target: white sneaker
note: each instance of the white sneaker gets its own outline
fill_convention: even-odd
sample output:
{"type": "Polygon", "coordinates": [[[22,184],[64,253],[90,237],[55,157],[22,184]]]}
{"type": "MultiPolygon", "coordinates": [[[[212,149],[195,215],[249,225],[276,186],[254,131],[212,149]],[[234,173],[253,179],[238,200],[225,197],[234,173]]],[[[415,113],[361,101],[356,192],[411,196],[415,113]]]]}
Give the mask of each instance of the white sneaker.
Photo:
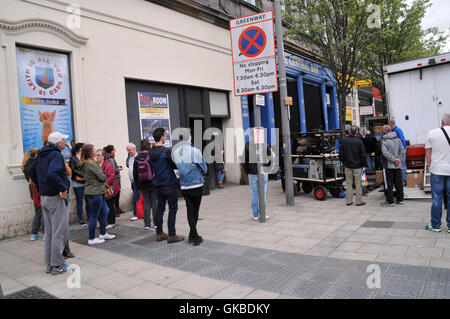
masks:
{"type": "Polygon", "coordinates": [[[105,242],[105,240],[103,239],[95,238],[92,240],[88,240],[88,244],[90,245],[101,244],[105,242]]]}
{"type": "Polygon", "coordinates": [[[265,218],[266,220],[271,218],[269,217],[271,216],[266,215],[265,218]]]}
{"type": "Polygon", "coordinates": [[[260,219],[257,217],[253,217],[252,218],[254,221],[258,221],[260,219]]]}
{"type": "Polygon", "coordinates": [[[135,221],[139,219],[138,218],[134,216],[130,218],[131,221],[135,221]]]}
{"type": "Polygon", "coordinates": [[[106,233],[105,233],[105,235],[101,235],[100,233],[99,238],[102,240],[106,240],[113,239],[117,236],[113,235],[110,234],[106,233]]]}

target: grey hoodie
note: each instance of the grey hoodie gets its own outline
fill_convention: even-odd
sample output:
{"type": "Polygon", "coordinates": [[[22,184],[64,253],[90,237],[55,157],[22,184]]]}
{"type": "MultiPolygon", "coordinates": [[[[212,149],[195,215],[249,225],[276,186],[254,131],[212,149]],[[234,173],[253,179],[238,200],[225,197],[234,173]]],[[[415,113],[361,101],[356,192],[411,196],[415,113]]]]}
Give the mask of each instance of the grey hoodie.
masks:
{"type": "Polygon", "coordinates": [[[403,146],[401,141],[398,137],[396,132],[392,131],[382,137],[381,141],[382,157],[382,162],[383,168],[392,169],[401,169],[401,165],[396,166],[395,163],[396,160],[399,159],[401,160],[406,152],[403,146]]]}

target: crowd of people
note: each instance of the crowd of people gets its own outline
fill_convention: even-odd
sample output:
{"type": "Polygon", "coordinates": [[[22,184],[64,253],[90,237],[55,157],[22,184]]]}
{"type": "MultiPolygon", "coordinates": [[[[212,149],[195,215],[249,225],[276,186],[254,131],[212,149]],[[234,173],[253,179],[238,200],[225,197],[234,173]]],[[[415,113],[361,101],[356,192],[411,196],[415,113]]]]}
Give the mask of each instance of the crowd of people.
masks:
{"type": "MultiPolygon", "coordinates": [[[[63,273],[68,268],[63,259],[75,256],[70,251],[68,240],[69,217],[68,196],[70,189],[70,177],[75,196],[78,220],[82,227],[88,227],[88,245],[101,244],[116,237],[106,231],[116,226],[116,217],[120,216],[119,199],[121,186],[120,172],[123,168],[115,160],[116,148],[112,145],[97,149],[92,144],[76,143],[71,144],[72,156],[66,165],[61,152],[67,146],[65,140],[69,137],[53,131],[42,149],[35,148],[26,152],[22,167],[29,185],[30,196],[34,202],[35,214],[32,224],[31,241],[43,238],[38,233],[41,227],[44,234],[46,272],[54,274],[63,273]],[[86,219],[83,213],[83,200],[85,204],[86,219]],[[96,228],[100,229],[96,238],[96,228]]],[[[156,128],[153,132],[154,144],[144,138],[140,143],[140,150],[131,142],[125,147],[128,154],[126,164],[133,194],[133,221],[137,221],[137,204],[142,196],[144,204],[144,227],[149,230],[156,229],[156,240],[171,243],[181,242],[185,238],[176,232],[176,219],[179,191],[185,199],[188,223],[190,228],[188,242],[198,247],[204,240],[198,233],[197,226],[205,179],[208,169],[201,151],[192,145],[190,133],[180,137],[180,142],[173,148],[164,147],[166,135],[164,128],[156,128]],[[163,231],[163,218],[168,203],[167,233],[163,231]],[[180,174],[177,178],[175,170],[180,174]]],[[[385,201],[380,205],[387,206],[403,205],[404,201],[403,185],[406,178],[406,142],[403,132],[392,120],[383,126],[381,139],[377,139],[368,130],[363,137],[356,126],[351,127],[341,145],[339,155],[345,167],[346,183],[346,205],[353,205],[353,184],[356,188],[356,206],[365,205],[362,195],[361,179],[362,169],[375,170],[381,165],[383,172],[385,201]]],[[[447,205],[450,186],[450,114],[444,114],[442,121],[442,127],[429,132],[425,146],[427,163],[431,172],[431,186],[433,202],[431,210],[431,222],[424,228],[430,231],[441,232],[442,202],[447,207],[447,223],[450,228],[450,212],[447,205]]],[[[244,148],[244,171],[248,175],[252,198],[253,219],[258,220],[260,211],[258,197],[258,169],[250,154],[250,141],[244,148]]],[[[223,188],[224,166],[215,163],[219,188],[223,188]]],[[[262,166],[270,166],[273,152],[267,144],[266,150],[269,161],[262,166]]],[[[264,201],[266,201],[268,175],[264,173],[264,201]]]]}
{"type": "MultiPolygon", "coordinates": [[[[346,185],[346,201],[348,206],[353,204],[353,184],[356,189],[356,206],[366,205],[362,198],[361,176],[363,167],[373,171],[381,166],[383,172],[385,201],[380,204],[385,207],[404,204],[404,187],[406,183],[407,170],[406,161],[406,153],[407,145],[404,133],[396,124],[394,120],[390,120],[387,125],[382,126],[381,139],[377,140],[368,130],[363,138],[358,127],[354,126],[347,132],[340,150],[340,157],[345,167],[346,185]],[[394,186],[396,198],[394,200],[394,186]]],[[[432,195],[431,222],[424,228],[430,231],[441,232],[442,204],[447,211],[447,222],[448,230],[450,234],[450,211],[448,207],[448,200],[450,193],[450,114],[444,114],[442,118],[442,127],[431,130],[427,136],[425,148],[427,165],[430,169],[431,176],[430,181],[432,195]]]]}
{"type": "Polygon", "coordinates": [[[348,206],[353,205],[353,189],[352,185],[355,185],[356,191],[356,206],[366,205],[362,197],[362,191],[361,178],[363,167],[370,171],[374,171],[380,167],[383,172],[385,200],[380,206],[395,206],[393,195],[393,191],[395,186],[396,203],[401,206],[404,202],[404,197],[403,188],[406,183],[406,141],[402,130],[396,125],[394,120],[390,120],[387,125],[384,125],[381,132],[382,137],[378,140],[370,131],[366,131],[364,136],[359,132],[359,128],[354,126],[348,131],[343,141],[340,151],[340,157],[345,167],[346,185],[346,202],[348,206]]]}
{"type": "MultiPolygon", "coordinates": [[[[78,221],[82,227],[88,227],[88,245],[96,245],[115,238],[114,234],[108,234],[107,230],[115,227],[116,217],[120,216],[119,199],[121,186],[120,172],[123,168],[116,163],[115,156],[116,148],[112,145],[97,149],[94,145],[86,143],[73,143],[70,147],[72,154],[67,165],[61,152],[66,146],[67,136],[56,131],[49,135],[48,140],[42,149],[34,148],[25,153],[22,169],[29,184],[30,196],[34,203],[35,215],[32,224],[31,240],[45,239],[45,260],[47,273],[58,274],[65,272],[68,266],[63,259],[74,257],[68,245],[69,217],[69,195],[71,183],[76,199],[76,206],[78,221]],[[38,234],[41,227],[44,237],[38,234]],[[85,204],[85,216],[83,210],[83,200],[85,204]],[[99,227],[99,237],[95,235],[99,227]]],[[[197,230],[197,225],[205,178],[208,168],[200,150],[192,146],[190,134],[185,135],[182,140],[174,149],[165,147],[165,128],[156,128],[153,132],[154,144],[144,138],[140,143],[140,152],[132,142],[126,146],[128,157],[126,163],[133,193],[133,221],[137,220],[137,204],[142,196],[144,204],[144,227],[149,230],[156,229],[156,240],[174,243],[183,241],[184,237],[176,233],[176,216],[178,209],[178,196],[180,188],[186,203],[188,224],[190,229],[188,242],[198,247],[203,241],[197,230]],[[168,202],[167,234],[163,230],[163,218],[166,207],[168,202]],[[179,178],[175,174],[174,170],[178,170],[179,178]]],[[[217,171],[221,174],[218,180],[219,188],[223,188],[222,182],[224,167],[217,171]]]]}

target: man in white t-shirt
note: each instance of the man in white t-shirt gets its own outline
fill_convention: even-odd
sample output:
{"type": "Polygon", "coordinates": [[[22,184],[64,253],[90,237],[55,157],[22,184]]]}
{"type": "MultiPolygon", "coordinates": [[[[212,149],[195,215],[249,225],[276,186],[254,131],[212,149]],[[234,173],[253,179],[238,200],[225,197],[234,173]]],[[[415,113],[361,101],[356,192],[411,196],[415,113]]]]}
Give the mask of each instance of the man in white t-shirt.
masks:
{"type": "Polygon", "coordinates": [[[134,160],[137,155],[137,152],[135,144],[131,143],[130,143],[126,146],[127,154],[128,152],[128,157],[126,161],[126,165],[128,168],[128,173],[131,184],[131,186],[133,193],[133,217],[130,218],[130,220],[134,221],[138,219],[137,216],[137,209],[136,205],[140,198],[140,194],[134,182],[133,173],[133,168],[134,160]]]}
{"type": "Polygon", "coordinates": [[[431,209],[431,223],[426,226],[426,230],[437,232],[441,232],[442,207],[443,197],[446,198],[447,204],[447,218],[448,233],[450,233],[450,210],[448,207],[448,201],[450,194],[450,114],[444,114],[442,121],[442,128],[437,128],[430,131],[428,133],[426,144],[426,157],[427,163],[430,168],[431,175],[430,179],[433,203],[431,209]]]}

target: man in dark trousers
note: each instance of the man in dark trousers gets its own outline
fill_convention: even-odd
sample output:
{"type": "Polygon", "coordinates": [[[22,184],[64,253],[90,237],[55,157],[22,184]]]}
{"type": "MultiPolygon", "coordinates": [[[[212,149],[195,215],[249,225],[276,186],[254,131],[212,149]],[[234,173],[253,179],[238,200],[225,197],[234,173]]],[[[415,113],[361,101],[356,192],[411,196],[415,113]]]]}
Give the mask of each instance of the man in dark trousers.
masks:
{"type": "Polygon", "coordinates": [[[181,142],[175,146],[172,152],[173,161],[175,162],[178,168],[180,179],[181,190],[186,203],[187,211],[187,216],[190,229],[189,238],[189,243],[193,243],[194,247],[200,245],[203,241],[202,237],[198,235],[197,224],[199,216],[199,211],[202,198],[202,191],[204,183],[204,179],[203,175],[207,173],[207,166],[200,150],[194,147],[191,143],[191,137],[190,133],[186,131],[181,142]]]}
{"type": "Polygon", "coordinates": [[[365,135],[363,141],[367,155],[367,167],[368,171],[375,171],[375,155],[377,147],[378,142],[376,138],[376,137],[373,136],[369,130],[367,130],[365,135]]]}
{"type": "Polygon", "coordinates": [[[366,204],[362,198],[362,187],[361,180],[362,168],[366,166],[367,156],[365,149],[365,147],[360,139],[355,136],[359,129],[355,126],[352,126],[349,133],[350,135],[344,138],[339,155],[345,167],[346,183],[346,202],[348,206],[353,205],[353,189],[352,185],[354,182],[356,189],[356,206],[361,206],[366,204]]]}
{"type": "Polygon", "coordinates": [[[406,152],[400,139],[395,131],[391,131],[391,127],[388,125],[384,125],[382,131],[381,147],[382,153],[382,161],[384,180],[385,185],[384,185],[386,201],[380,204],[383,206],[394,206],[393,190],[394,184],[396,190],[397,204],[403,204],[404,195],[403,191],[402,174],[402,159],[406,152]]]}
{"type": "Polygon", "coordinates": [[[70,186],[65,163],[61,151],[66,147],[65,139],[69,137],[58,132],[53,132],[48,137],[48,146],[45,146],[39,153],[30,170],[30,176],[32,180],[36,185],[41,195],[42,210],[45,229],[45,262],[47,266],[46,272],[56,275],[66,271],[68,266],[64,264],[63,252],[67,241],[69,224],[68,221],[69,213],[67,196],[70,186]]]}
{"type": "Polygon", "coordinates": [[[391,129],[391,132],[396,132],[397,136],[401,141],[404,149],[405,149],[405,151],[402,158],[401,159],[401,174],[403,185],[406,185],[406,172],[407,168],[406,163],[406,152],[407,148],[406,143],[406,139],[403,132],[396,124],[394,120],[389,120],[388,123],[391,129]]]}
{"type": "Polygon", "coordinates": [[[173,170],[177,168],[171,157],[171,149],[163,146],[165,142],[165,128],[156,128],[153,132],[155,143],[150,151],[150,155],[152,174],[154,174],[153,183],[156,187],[156,194],[158,202],[156,218],[157,231],[157,241],[162,241],[167,239],[169,244],[185,240],[183,236],[177,236],[175,227],[176,215],[178,208],[178,181],[173,170]],[[167,201],[169,206],[168,221],[168,234],[163,232],[163,218],[166,203],[167,201]]]}

